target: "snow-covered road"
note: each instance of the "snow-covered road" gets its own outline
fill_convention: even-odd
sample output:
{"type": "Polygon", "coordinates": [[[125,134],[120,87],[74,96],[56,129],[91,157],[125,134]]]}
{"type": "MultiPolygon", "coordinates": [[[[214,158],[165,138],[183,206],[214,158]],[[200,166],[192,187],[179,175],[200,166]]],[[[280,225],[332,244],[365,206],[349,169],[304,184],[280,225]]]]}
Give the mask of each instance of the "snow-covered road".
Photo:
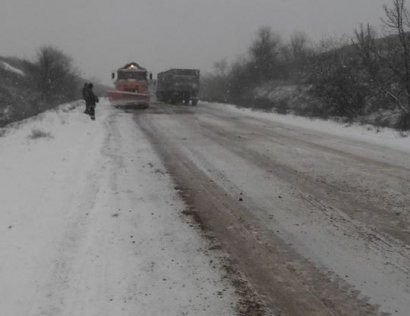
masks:
{"type": "Polygon", "coordinates": [[[223,256],[216,251],[208,252],[209,242],[202,238],[195,227],[181,215],[185,207],[166,171],[143,134],[136,126],[131,115],[112,108],[103,100],[97,108],[97,121],[92,121],[75,105],[67,105],[1,130],[0,148],[0,315],[87,315],[235,315],[238,298],[222,272],[223,256]]]}
{"type": "Polygon", "coordinates": [[[245,274],[272,310],[288,315],[380,315],[384,313],[406,316],[410,313],[410,177],[410,139],[402,137],[390,130],[376,132],[365,127],[355,126],[346,127],[341,124],[237,109],[228,105],[204,103],[195,108],[159,105],[143,113],[135,113],[137,123],[151,140],[174,179],[186,190],[187,201],[193,205],[204,224],[215,233],[223,247],[237,263],[237,268],[245,274]]]}
{"type": "Polygon", "coordinates": [[[0,130],[0,315],[254,315],[358,315],[409,315],[410,302],[410,140],[390,130],[376,132],[367,128],[236,109],[232,106],[202,103],[197,107],[156,104],[144,111],[112,109],[104,99],[97,108],[97,121],[91,121],[76,104],[68,105],[0,130]]]}

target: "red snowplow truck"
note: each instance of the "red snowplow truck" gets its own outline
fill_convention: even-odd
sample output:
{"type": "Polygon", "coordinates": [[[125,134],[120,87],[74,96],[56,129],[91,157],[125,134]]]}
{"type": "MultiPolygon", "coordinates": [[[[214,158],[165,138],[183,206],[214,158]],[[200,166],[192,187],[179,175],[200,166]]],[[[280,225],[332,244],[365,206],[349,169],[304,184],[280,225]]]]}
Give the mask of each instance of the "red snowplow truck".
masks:
{"type": "Polygon", "coordinates": [[[112,73],[112,79],[114,80],[115,90],[108,91],[107,95],[112,105],[118,107],[122,106],[127,107],[132,107],[149,108],[150,96],[148,85],[148,74],[147,70],[136,63],[132,62],[112,73]]]}

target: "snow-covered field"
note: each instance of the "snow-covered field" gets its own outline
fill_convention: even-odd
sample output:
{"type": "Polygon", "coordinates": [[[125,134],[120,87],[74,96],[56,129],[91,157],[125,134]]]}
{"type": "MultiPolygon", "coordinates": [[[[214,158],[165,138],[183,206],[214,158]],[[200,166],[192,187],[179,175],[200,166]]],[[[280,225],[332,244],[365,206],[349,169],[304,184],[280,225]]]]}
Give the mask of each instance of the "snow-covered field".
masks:
{"type": "Polygon", "coordinates": [[[218,266],[218,255],[206,254],[208,245],[180,214],[185,205],[179,198],[167,173],[146,139],[136,126],[131,114],[111,108],[104,99],[97,107],[97,121],[91,121],[77,104],[65,104],[55,111],[51,111],[0,130],[0,315],[223,315],[234,315],[237,298],[218,266]]]}

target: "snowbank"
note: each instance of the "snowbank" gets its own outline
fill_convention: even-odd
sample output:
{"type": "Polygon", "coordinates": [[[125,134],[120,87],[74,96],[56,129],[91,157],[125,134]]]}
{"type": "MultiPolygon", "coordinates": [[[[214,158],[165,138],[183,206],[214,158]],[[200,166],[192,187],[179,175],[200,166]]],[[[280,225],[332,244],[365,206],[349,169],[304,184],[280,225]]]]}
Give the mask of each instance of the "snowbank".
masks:
{"type": "Polygon", "coordinates": [[[0,67],[1,67],[7,71],[9,71],[17,74],[21,76],[25,76],[25,73],[21,70],[15,67],[14,67],[7,63],[2,61],[0,61],[0,67]]]}
{"type": "Polygon", "coordinates": [[[394,129],[388,128],[380,128],[369,125],[349,124],[344,124],[333,121],[327,121],[320,119],[313,119],[292,115],[285,115],[273,113],[254,111],[250,109],[243,108],[239,108],[233,105],[212,103],[205,103],[210,107],[222,108],[227,111],[234,113],[242,114],[264,120],[305,129],[359,141],[361,141],[376,145],[387,147],[401,151],[410,152],[410,137],[405,137],[394,129]]]}

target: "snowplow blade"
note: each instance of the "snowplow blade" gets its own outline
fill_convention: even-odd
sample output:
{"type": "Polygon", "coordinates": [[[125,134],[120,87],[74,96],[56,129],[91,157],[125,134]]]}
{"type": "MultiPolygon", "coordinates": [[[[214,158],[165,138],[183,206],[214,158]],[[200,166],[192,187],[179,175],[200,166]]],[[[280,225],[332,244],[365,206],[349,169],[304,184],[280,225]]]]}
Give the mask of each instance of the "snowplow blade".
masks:
{"type": "Polygon", "coordinates": [[[128,92],[124,91],[112,90],[107,93],[109,99],[111,104],[112,105],[116,107],[136,107],[147,108],[149,105],[150,99],[149,94],[142,93],[128,92]]]}

